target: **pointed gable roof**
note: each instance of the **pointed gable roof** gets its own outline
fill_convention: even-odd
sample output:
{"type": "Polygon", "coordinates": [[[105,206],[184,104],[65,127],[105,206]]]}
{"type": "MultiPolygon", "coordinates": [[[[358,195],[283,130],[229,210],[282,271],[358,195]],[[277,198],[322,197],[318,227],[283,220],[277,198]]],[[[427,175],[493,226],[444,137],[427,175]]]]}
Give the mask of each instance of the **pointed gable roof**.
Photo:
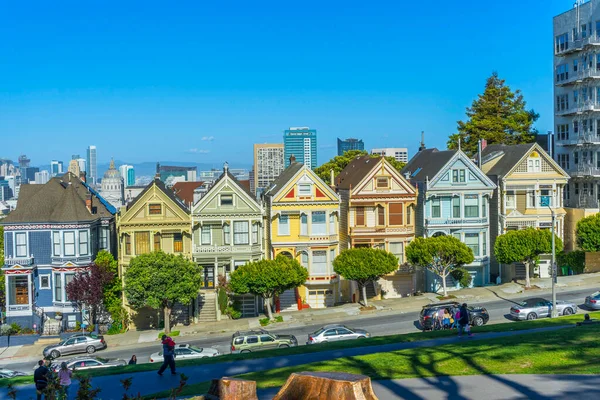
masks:
{"type": "Polygon", "coordinates": [[[117,211],[111,206],[98,194],[73,174],[69,172],[63,176],[53,178],[43,185],[29,184],[22,185],[16,209],[9,214],[2,222],[3,224],[37,222],[46,222],[51,223],[92,221],[98,218],[110,218],[117,211]],[[92,199],[92,204],[96,211],[93,215],[86,206],[86,199],[90,195],[92,199]]]}
{"type": "Polygon", "coordinates": [[[195,204],[193,208],[196,209],[196,206],[205,199],[209,199],[213,191],[219,190],[217,188],[220,182],[226,179],[234,183],[242,192],[248,196],[253,203],[258,207],[260,207],[254,195],[251,194],[249,186],[245,185],[234,176],[227,167],[221,175],[212,185],[208,190],[204,196],[195,204]]]}
{"type": "Polygon", "coordinates": [[[379,164],[379,159],[382,157],[374,157],[367,155],[362,156],[357,156],[335,177],[336,189],[349,189],[352,187],[356,187],[364,178],[367,175],[379,164]]]}
{"type": "Polygon", "coordinates": [[[507,174],[516,166],[519,161],[529,153],[536,144],[534,143],[527,144],[511,145],[499,144],[487,145],[482,152],[482,166],[491,161],[500,158],[491,169],[487,171],[487,175],[495,175],[502,176],[507,174]]]}
{"type": "Polygon", "coordinates": [[[273,196],[289,182],[303,167],[303,164],[295,161],[290,163],[290,164],[264,192],[264,196],[273,196]]]}
{"type": "Polygon", "coordinates": [[[425,149],[418,152],[401,171],[402,175],[409,174],[409,179],[414,182],[422,182],[428,179],[433,179],[439,172],[452,158],[456,154],[455,150],[440,151],[436,148],[425,149]]]}
{"type": "Polygon", "coordinates": [[[155,179],[147,185],[145,189],[131,202],[127,205],[126,210],[130,210],[149,190],[153,187],[155,187],[165,194],[169,199],[173,201],[178,207],[189,215],[190,211],[186,206],[175,194],[172,190],[168,189],[162,181],[156,176],[155,179]]]}

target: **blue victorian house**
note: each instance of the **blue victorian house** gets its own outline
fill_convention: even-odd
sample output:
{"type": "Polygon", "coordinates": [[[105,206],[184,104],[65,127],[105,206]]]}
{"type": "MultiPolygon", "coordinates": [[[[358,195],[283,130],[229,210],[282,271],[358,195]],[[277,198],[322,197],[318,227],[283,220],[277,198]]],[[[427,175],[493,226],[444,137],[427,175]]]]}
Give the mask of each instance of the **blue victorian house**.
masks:
{"type": "MultiPolygon", "coordinates": [[[[415,229],[417,237],[430,237],[444,235],[452,235],[467,245],[473,252],[475,259],[473,263],[465,266],[472,276],[472,285],[482,286],[490,282],[490,236],[489,201],[496,186],[461,150],[441,151],[434,148],[420,150],[401,171],[418,188],[417,207],[415,213],[415,229]]],[[[428,271],[425,279],[426,291],[436,292],[442,285],[440,277],[428,271]]],[[[447,282],[449,288],[457,285],[449,275],[447,282]]]]}
{"type": "Polygon", "coordinates": [[[8,323],[16,322],[23,327],[49,331],[57,329],[61,324],[63,328],[73,328],[81,318],[81,313],[71,304],[65,289],[76,273],[93,261],[98,251],[105,249],[115,254],[115,209],[89,186],[70,172],[61,177],[54,178],[44,185],[22,184],[16,209],[0,222],[4,229],[5,264],[2,269],[5,275],[6,316],[8,323]]]}

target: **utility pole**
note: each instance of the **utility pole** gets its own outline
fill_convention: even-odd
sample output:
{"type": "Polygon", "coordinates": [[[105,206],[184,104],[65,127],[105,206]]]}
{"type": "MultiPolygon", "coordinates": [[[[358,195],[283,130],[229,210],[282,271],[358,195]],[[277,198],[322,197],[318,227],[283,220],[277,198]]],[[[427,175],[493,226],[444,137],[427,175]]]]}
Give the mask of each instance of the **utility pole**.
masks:
{"type": "Polygon", "coordinates": [[[555,212],[552,208],[549,199],[542,199],[547,207],[550,209],[551,213],[552,227],[551,231],[552,237],[551,243],[552,247],[551,267],[552,283],[552,303],[551,318],[557,318],[556,295],[556,288],[555,288],[557,281],[557,270],[555,248],[555,225],[556,217],[555,212]]]}

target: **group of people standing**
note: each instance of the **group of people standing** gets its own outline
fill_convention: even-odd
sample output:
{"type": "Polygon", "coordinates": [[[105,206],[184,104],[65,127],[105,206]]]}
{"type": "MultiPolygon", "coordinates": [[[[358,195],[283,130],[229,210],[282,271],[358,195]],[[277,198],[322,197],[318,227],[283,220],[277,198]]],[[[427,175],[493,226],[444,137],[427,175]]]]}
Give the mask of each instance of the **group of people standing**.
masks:
{"type": "Polygon", "coordinates": [[[440,308],[434,316],[433,323],[433,330],[458,329],[458,336],[462,336],[464,332],[468,332],[468,336],[472,336],[470,329],[470,318],[468,308],[466,303],[464,303],[459,307],[440,308]]]}
{"type": "Polygon", "coordinates": [[[59,370],[56,374],[46,366],[45,360],[40,360],[38,363],[38,367],[34,372],[34,381],[36,389],[37,400],[41,400],[43,395],[45,395],[50,381],[56,379],[60,386],[59,399],[68,399],[68,393],[71,382],[73,372],[69,369],[66,362],[62,362],[59,370]]]}

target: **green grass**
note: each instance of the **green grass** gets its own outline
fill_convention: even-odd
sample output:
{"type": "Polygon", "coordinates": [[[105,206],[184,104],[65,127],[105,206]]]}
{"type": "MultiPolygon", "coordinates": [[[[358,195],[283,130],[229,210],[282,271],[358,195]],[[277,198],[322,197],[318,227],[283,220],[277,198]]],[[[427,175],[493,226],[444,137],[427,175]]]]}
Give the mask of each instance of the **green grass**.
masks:
{"type": "Polygon", "coordinates": [[[271,320],[267,317],[259,319],[259,322],[261,326],[267,326],[267,325],[279,322],[283,322],[283,317],[281,316],[275,316],[273,320],[271,320]]]}
{"type": "MultiPolygon", "coordinates": [[[[177,361],[178,367],[192,366],[261,358],[318,352],[331,350],[398,343],[405,343],[447,337],[456,335],[456,331],[433,331],[431,332],[417,332],[413,333],[374,337],[368,339],[354,340],[294,347],[285,349],[280,349],[244,354],[232,354],[204,359],[177,361]]],[[[527,330],[553,326],[569,325],[583,320],[583,316],[580,314],[551,319],[549,318],[532,321],[510,322],[473,328],[473,332],[478,333],[527,330]]],[[[94,377],[99,376],[123,374],[131,374],[148,371],[155,371],[159,366],[158,362],[136,365],[78,372],[77,374],[94,377]]],[[[33,377],[26,377],[22,382],[20,377],[11,380],[15,385],[30,384],[33,377]]],[[[600,312],[589,312],[591,318],[600,318],[600,312]]],[[[0,380],[0,387],[6,387],[8,380],[0,380]]],[[[101,351],[97,355],[102,356],[101,351]]]]}
{"type": "MultiPolygon", "coordinates": [[[[171,333],[166,336],[175,337],[180,335],[180,331],[171,331],[171,333]]],[[[165,336],[165,333],[164,332],[160,332],[158,335],[158,338],[161,339],[164,334],[165,336]]]]}

